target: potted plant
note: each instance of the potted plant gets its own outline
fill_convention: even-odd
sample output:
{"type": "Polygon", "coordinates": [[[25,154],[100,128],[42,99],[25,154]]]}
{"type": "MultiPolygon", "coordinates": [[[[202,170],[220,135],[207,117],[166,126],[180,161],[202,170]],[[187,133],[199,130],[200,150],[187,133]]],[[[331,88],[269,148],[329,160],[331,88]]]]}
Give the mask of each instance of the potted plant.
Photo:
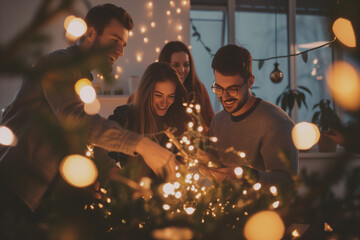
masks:
{"type": "Polygon", "coordinates": [[[312,95],[311,91],[307,88],[303,86],[298,86],[298,88],[296,89],[290,89],[289,85],[284,89],[283,93],[280,94],[276,100],[276,104],[279,105],[280,102],[280,107],[291,116],[291,112],[296,102],[299,108],[303,105],[307,108],[305,92],[310,93],[308,94],[312,95]]]}
{"type": "Polygon", "coordinates": [[[339,117],[336,113],[334,109],[331,105],[331,101],[329,100],[325,100],[323,99],[318,103],[313,106],[313,110],[317,109],[317,111],[313,113],[312,122],[318,126],[321,133],[320,138],[318,144],[320,153],[321,152],[335,152],[336,150],[336,143],[325,137],[324,137],[323,133],[324,131],[328,131],[332,129],[340,129],[342,125],[339,117]]]}

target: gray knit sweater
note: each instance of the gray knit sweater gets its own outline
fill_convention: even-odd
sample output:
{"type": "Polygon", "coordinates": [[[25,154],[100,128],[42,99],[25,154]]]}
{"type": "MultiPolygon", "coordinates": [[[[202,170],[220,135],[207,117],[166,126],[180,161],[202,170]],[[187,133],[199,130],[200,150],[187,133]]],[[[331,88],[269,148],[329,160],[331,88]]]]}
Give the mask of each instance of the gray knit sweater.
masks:
{"type": "Polygon", "coordinates": [[[247,156],[243,159],[232,153],[225,153],[222,151],[218,151],[218,156],[224,165],[229,166],[249,166],[258,170],[260,183],[267,185],[279,185],[288,186],[291,182],[291,175],[297,174],[298,168],[298,152],[292,141],[291,132],[294,124],[287,114],[279,107],[259,98],[257,98],[254,104],[248,111],[241,115],[235,117],[223,110],[216,115],[211,122],[210,135],[218,138],[218,142],[214,145],[219,149],[225,149],[232,147],[237,151],[243,151],[247,156]]]}

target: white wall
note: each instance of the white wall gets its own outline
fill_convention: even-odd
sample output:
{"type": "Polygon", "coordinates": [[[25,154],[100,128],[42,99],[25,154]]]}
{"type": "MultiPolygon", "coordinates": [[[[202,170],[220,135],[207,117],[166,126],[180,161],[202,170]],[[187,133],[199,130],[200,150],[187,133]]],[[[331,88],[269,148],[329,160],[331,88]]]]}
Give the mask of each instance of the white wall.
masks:
{"type": "MultiPolygon", "coordinates": [[[[179,35],[187,45],[190,41],[189,18],[190,1],[187,0],[185,6],[183,0],[152,0],[152,7],[148,7],[149,0],[88,0],[93,6],[106,3],[112,3],[125,9],[131,14],[135,24],[133,31],[133,37],[129,37],[128,43],[123,57],[117,60],[113,67],[121,66],[122,71],[113,86],[108,87],[112,91],[119,87],[123,88],[125,94],[128,94],[128,76],[141,76],[147,66],[157,59],[158,55],[155,51],[156,47],[162,48],[166,41],[177,40],[179,35]],[[143,35],[140,31],[141,26],[145,26],[147,30],[143,35]],[[142,61],[138,62],[136,58],[139,53],[142,57],[142,61]],[[144,37],[148,37],[149,41],[146,45],[143,40],[144,37]],[[150,25],[152,20],[156,25],[154,29],[150,25]],[[176,12],[176,8],[180,8],[181,14],[176,12]],[[177,29],[180,24],[182,26],[182,30],[177,29]],[[169,17],[166,13],[169,10],[171,13],[169,17]],[[171,1],[175,5],[170,5],[171,1]]],[[[42,0],[0,0],[0,44],[2,45],[7,43],[30,22],[42,0]]],[[[73,14],[84,18],[88,9],[82,1],[75,1],[73,12],[60,15],[56,20],[50,23],[44,30],[51,38],[51,43],[43,46],[43,52],[47,53],[57,49],[69,46],[65,39],[64,34],[63,22],[67,15],[73,14]]],[[[0,110],[10,103],[21,83],[21,76],[4,76],[0,75],[0,110]]],[[[94,73],[95,81],[101,81],[99,80],[94,73]]]]}

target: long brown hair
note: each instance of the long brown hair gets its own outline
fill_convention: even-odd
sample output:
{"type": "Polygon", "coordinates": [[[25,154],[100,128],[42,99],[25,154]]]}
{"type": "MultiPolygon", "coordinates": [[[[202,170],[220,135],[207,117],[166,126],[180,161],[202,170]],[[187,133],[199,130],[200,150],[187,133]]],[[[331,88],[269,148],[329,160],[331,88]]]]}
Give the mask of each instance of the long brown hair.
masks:
{"type": "Polygon", "coordinates": [[[200,104],[202,108],[201,113],[203,119],[208,128],[212,118],[214,114],[209,98],[208,94],[204,86],[200,81],[196,73],[193,58],[190,51],[186,45],[182,42],[178,41],[170,41],[163,47],[159,55],[159,62],[171,63],[171,57],[173,53],[180,52],[184,52],[188,55],[189,59],[190,70],[188,75],[184,82],[184,85],[189,94],[194,93],[195,95],[195,101],[200,104]]]}
{"type": "Polygon", "coordinates": [[[158,125],[159,119],[153,106],[153,93],[156,82],[172,81],[176,86],[175,99],[173,104],[169,108],[165,115],[161,118],[166,126],[176,128],[178,134],[179,134],[185,131],[185,114],[185,110],[183,103],[186,98],[186,90],[180,79],[180,78],[176,70],[167,63],[155,62],[148,66],[143,75],[134,96],[134,111],[135,117],[134,128],[133,130],[141,134],[153,134],[165,129],[158,129],[158,125]]]}

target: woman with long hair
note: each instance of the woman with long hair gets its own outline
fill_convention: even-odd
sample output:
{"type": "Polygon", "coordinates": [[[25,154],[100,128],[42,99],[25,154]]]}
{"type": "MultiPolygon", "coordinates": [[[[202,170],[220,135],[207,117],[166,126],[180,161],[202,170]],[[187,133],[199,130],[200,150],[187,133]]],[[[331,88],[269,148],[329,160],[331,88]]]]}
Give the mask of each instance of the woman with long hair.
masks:
{"type": "MultiPolygon", "coordinates": [[[[121,126],[148,137],[164,146],[168,139],[165,134],[158,133],[169,128],[176,128],[175,134],[180,134],[184,132],[186,128],[186,114],[183,102],[186,98],[186,90],[179,77],[178,73],[173,67],[166,63],[156,62],[148,66],[143,75],[134,97],[134,102],[126,105],[119,106],[114,110],[114,114],[109,116],[109,120],[117,121],[121,126]]],[[[144,171],[140,175],[149,175],[150,168],[140,159],[128,161],[129,156],[118,153],[112,153],[109,155],[119,161],[123,165],[130,163],[142,164],[144,171]]]]}
{"type": "Polygon", "coordinates": [[[198,77],[196,73],[193,58],[190,51],[186,45],[182,42],[178,41],[170,41],[163,47],[160,53],[158,61],[168,63],[174,67],[178,73],[183,84],[190,95],[193,94],[195,95],[195,102],[201,105],[201,115],[204,126],[205,132],[209,129],[210,123],[214,115],[209,96],[205,87],[198,77]]]}

